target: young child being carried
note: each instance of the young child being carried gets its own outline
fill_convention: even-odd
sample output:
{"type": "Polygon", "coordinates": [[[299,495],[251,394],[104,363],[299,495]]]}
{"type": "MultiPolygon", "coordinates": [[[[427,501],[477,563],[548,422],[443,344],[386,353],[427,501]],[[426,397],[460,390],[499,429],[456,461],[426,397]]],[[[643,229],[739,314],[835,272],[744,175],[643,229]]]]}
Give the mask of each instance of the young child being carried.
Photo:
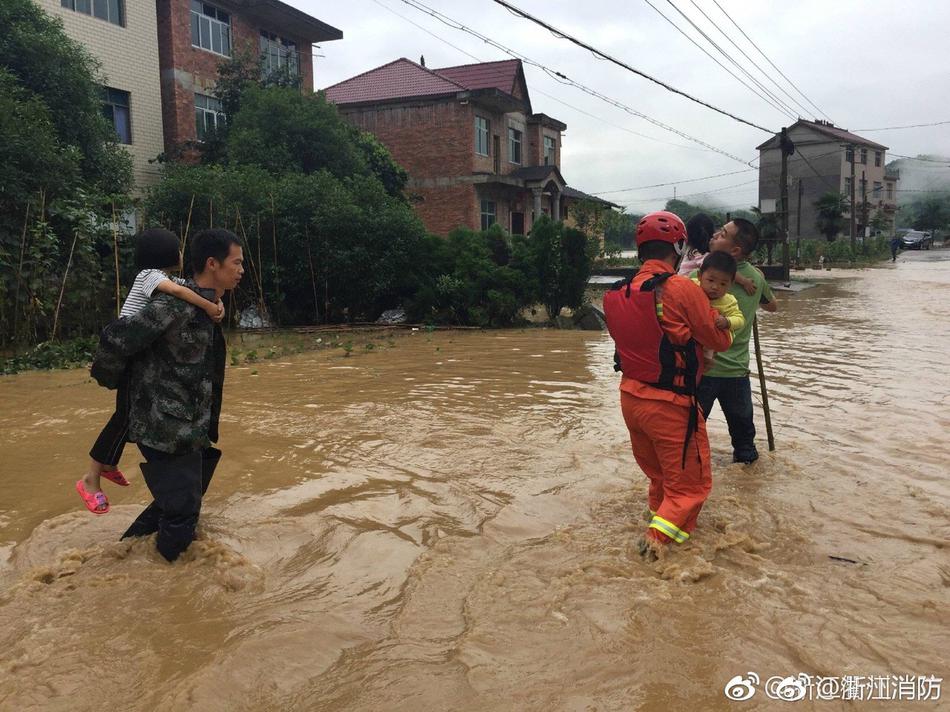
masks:
{"type": "MultiPolygon", "coordinates": [[[[182,258],[178,237],[167,229],[147,229],[136,238],[136,266],[139,271],[120,312],[120,318],[138,313],[157,292],[165,293],[185,301],[201,309],[215,322],[220,322],[224,314],[223,303],[209,301],[185,286],[180,280],[170,277],[168,273],[181,270],[182,258]]],[[[128,486],[129,482],[117,468],[128,435],[128,386],[123,383],[117,389],[115,411],[96,441],[90,453],[89,471],[76,483],[76,489],[88,510],[95,514],[106,514],[110,508],[108,499],[101,489],[101,476],[120,486],[128,486]]]]}
{"type": "MultiPolygon", "coordinates": [[[[737,299],[728,292],[736,280],[737,268],[736,260],[730,253],[714,251],[707,254],[698,269],[698,276],[691,279],[700,286],[709,300],[711,305],[719,314],[716,320],[717,328],[729,331],[731,337],[745,326],[745,319],[739,307],[737,299]]],[[[704,349],[704,356],[709,366],[716,353],[704,349]]]]}

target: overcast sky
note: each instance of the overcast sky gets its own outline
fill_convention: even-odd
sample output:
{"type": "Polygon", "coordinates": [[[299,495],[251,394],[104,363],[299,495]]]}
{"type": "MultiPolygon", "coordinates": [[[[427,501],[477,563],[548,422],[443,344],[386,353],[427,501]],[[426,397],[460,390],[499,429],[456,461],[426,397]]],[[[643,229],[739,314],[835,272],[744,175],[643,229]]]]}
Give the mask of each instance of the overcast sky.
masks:
{"type": "MultiPolygon", "coordinates": [[[[837,126],[853,130],[950,121],[950,77],[948,71],[950,3],[945,0],[798,0],[789,3],[758,0],[717,0],[719,4],[771,60],[837,126]]],[[[741,171],[748,166],[653,125],[574,87],[559,83],[540,69],[526,64],[525,70],[533,111],[553,116],[569,125],[563,139],[562,172],[569,185],[593,193],[741,171]]],[[[738,82],[675,29],[644,0],[511,0],[512,4],[652,76],[760,126],[775,130],[794,121],[738,82]]],[[[771,135],[711,111],[606,61],[487,0],[418,0],[471,29],[638,112],[746,161],[757,157],[755,147],[771,135]]],[[[416,61],[424,54],[428,68],[506,59],[509,55],[398,0],[284,0],[343,31],[345,39],[322,44],[315,59],[315,87],[322,88],[403,56],[416,61]]],[[[734,73],[740,73],[676,12],[674,4],[738,62],[805,118],[815,118],[813,107],[778,75],[711,0],[648,0],[734,73]],[[756,71],[740,47],[812,113],[807,114],[756,71]],[[697,6],[729,35],[725,40],[697,6]]],[[[756,171],[678,185],[677,195],[733,208],[757,203],[756,171]]],[[[889,147],[893,153],[950,155],[950,124],[923,128],[866,132],[862,135],[889,147]]],[[[673,186],[603,195],[637,213],[661,207],[673,193],[673,186]]]]}

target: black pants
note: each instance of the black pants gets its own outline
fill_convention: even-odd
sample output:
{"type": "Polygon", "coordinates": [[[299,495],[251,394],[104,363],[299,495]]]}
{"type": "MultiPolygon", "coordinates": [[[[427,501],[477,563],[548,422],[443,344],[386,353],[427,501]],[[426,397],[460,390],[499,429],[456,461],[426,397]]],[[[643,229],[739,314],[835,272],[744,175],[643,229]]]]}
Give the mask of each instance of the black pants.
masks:
{"type": "Polygon", "coordinates": [[[129,392],[127,379],[122,381],[117,389],[115,411],[101,432],[90,452],[90,457],[100,463],[115,466],[120,461],[128,435],[129,423],[129,392]]]}
{"type": "Polygon", "coordinates": [[[168,561],[173,561],[188,548],[194,539],[203,496],[208,487],[215,468],[222,452],[214,447],[181,455],[171,455],[140,444],[139,448],[146,460],[141,466],[145,481],[154,499],[132,524],[122,537],[143,536],[157,532],[156,544],[159,551],[168,561]]]}
{"type": "Polygon", "coordinates": [[[737,462],[754,462],[759,456],[754,442],[756,433],[753,416],[753,407],[750,380],[748,376],[732,378],[703,376],[697,390],[697,398],[707,419],[716,400],[718,400],[726,418],[733,448],[733,460],[737,462]]]}

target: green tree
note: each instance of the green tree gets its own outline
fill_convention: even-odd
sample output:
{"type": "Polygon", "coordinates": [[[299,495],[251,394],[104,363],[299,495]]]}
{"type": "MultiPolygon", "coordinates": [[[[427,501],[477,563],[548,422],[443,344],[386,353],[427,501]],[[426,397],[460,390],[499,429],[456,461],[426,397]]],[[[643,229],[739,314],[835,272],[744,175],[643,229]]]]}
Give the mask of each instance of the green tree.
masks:
{"type": "Polygon", "coordinates": [[[596,239],[589,237],[579,230],[565,227],[563,223],[555,222],[543,215],[532,227],[528,243],[529,259],[533,268],[538,300],[544,305],[550,319],[556,318],[563,307],[578,308],[583,304],[584,293],[598,247],[596,239]]]}
{"type": "Polygon", "coordinates": [[[131,158],[116,142],[116,132],[101,114],[102,92],[97,64],[82,46],[67,37],[60,22],[51,18],[29,0],[4,0],[0,5],[0,145],[0,343],[32,342],[94,332],[115,312],[114,254],[128,248],[113,238],[110,227],[113,206],[123,208],[131,182],[131,158]]]}
{"type": "Polygon", "coordinates": [[[950,198],[943,196],[931,196],[915,202],[914,208],[913,229],[932,231],[947,228],[950,223],[950,198]]]}
{"type": "Polygon", "coordinates": [[[0,5],[0,64],[16,81],[20,88],[45,104],[47,120],[63,153],[73,153],[82,177],[88,188],[106,194],[127,192],[131,181],[131,170],[129,156],[116,145],[116,136],[113,128],[104,118],[101,110],[102,90],[98,64],[84,48],[65,34],[61,22],[50,17],[30,0],[4,0],[0,5]]]}
{"type": "Polygon", "coordinates": [[[817,213],[815,226],[818,231],[825,236],[828,242],[834,241],[843,228],[845,222],[843,216],[847,209],[847,202],[845,196],[836,192],[828,192],[815,202],[817,213]]]}

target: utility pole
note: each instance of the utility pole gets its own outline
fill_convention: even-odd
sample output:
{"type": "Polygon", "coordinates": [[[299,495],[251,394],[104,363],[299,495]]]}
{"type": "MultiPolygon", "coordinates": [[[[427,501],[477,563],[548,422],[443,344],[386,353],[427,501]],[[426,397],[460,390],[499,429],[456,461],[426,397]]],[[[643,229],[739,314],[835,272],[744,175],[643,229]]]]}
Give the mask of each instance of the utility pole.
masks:
{"type": "Polygon", "coordinates": [[[790,280],[790,261],[788,235],[789,208],[788,191],[788,156],[794,154],[795,146],[787,134],[787,130],[784,126],[781,131],[780,144],[781,156],[780,193],[781,198],[780,217],[780,236],[782,244],[783,281],[787,284],[790,280]]]}
{"type": "Polygon", "coordinates": [[[868,231],[868,214],[867,183],[864,169],[862,171],[862,177],[861,181],[862,193],[862,222],[863,228],[862,243],[864,243],[864,239],[867,235],[868,231]]]}
{"type": "Polygon", "coordinates": [[[799,177],[798,182],[797,218],[797,234],[796,257],[796,263],[799,268],[801,265],[801,225],[802,203],[804,187],[803,186],[803,179],[799,177]]]}
{"type": "Polygon", "coordinates": [[[849,144],[850,156],[850,239],[852,254],[856,248],[856,224],[855,201],[855,144],[849,144]]]}

